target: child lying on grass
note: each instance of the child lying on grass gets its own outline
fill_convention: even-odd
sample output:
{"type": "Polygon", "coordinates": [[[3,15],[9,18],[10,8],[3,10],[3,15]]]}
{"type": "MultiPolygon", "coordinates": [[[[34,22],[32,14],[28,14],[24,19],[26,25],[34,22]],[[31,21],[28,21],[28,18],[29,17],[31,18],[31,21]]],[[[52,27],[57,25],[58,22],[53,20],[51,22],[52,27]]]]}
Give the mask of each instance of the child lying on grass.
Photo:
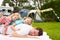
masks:
{"type": "MultiPolygon", "coordinates": [[[[4,25],[4,29],[2,30],[4,30],[3,33],[4,34],[6,34],[7,29],[9,25],[11,22],[16,20],[19,19],[19,15],[11,14],[13,15],[7,16],[9,17],[5,16],[1,16],[0,21],[0,25],[4,24],[2,25],[4,25]]],[[[2,31],[1,29],[0,31],[2,31]]],[[[2,27],[1,26],[1,28],[2,28],[2,27]]]]}

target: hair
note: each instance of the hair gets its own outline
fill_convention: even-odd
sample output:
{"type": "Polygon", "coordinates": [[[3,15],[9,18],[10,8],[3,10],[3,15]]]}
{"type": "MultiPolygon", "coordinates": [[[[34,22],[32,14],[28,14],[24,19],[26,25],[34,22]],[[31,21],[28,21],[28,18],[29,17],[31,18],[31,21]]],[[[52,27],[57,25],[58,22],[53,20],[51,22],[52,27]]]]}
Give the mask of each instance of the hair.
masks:
{"type": "Polygon", "coordinates": [[[30,17],[24,17],[24,21],[26,19],[30,19],[32,22],[32,18],[30,17]]]}
{"type": "Polygon", "coordinates": [[[14,13],[9,16],[13,17],[14,15],[14,13]]]}
{"type": "Polygon", "coordinates": [[[16,13],[14,14],[18,16],[18,19],[22,19],[21,15],[18,13],[16,13]]]}
{"type": "Polygon", "coordinates": [[[22,18],[25,20],[27,17],[22,18]]]}
{"type": "Polygon", "coordinates": [[[35,29],[39,30],[38,35],[39,36],[43,35],[43,29],[41,28],[37,28],[35,29]]]}
{"type": "Polygon", "coordinates": [[[29,25],[32,25],[32,19],[31,17],[24,17],[24,20],[29,19],[31,22],[31,24],[27,24],[29,25]]]}
{"type": "Polygon", "coordinates": [[[25,17],[25,19],[30,19],[32,23],[32,18],[30,17],[25,17]]]}
{"type": "Polygon", "coordinates": [[[18,20],[22,19],[19,13],[14,13],[10,15],[11,17],[11,18],[15,16],[19,17],[16,19],[18,20]]]}

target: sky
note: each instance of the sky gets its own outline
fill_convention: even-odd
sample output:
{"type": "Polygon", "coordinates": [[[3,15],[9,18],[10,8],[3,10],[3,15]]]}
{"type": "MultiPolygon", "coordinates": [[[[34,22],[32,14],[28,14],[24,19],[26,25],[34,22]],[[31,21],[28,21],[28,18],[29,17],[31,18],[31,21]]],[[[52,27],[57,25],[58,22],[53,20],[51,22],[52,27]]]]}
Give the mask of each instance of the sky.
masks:
{"type": "Polygon", "coordinates": [[[1,5],[3,1],[4,0],[0,0],[0,7],[1,5]]]}

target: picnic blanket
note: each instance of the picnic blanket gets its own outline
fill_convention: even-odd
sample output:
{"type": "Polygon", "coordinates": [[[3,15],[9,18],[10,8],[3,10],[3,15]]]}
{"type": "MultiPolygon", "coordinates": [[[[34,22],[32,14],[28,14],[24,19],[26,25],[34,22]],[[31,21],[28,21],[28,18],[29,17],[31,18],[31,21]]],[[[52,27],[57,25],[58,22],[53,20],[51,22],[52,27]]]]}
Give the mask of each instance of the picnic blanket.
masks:
{"type": "Polygon", "coordinates": [[[1,34],[0,35],[0,40],[53,40],[51,39],[50,39],[46,32],[43,32],[43,35],[38,37],[39,38],[19,38],[13,37],[5,36],[1,34]]]}

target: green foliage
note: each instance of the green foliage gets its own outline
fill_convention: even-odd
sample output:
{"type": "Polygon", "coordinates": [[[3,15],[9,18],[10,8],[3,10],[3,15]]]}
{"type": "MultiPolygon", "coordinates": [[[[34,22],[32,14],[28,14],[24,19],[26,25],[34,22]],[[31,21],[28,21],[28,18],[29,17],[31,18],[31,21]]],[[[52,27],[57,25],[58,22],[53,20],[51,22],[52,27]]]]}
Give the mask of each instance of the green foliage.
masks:
{"type": "Polygon", "coordinates": [[[5,6],[5,4],[10,2],[10,0],[4,0],[2,5],[5,6]]]}
{"type": "Polygon", "coordinates": [[[21,2],[27,2],[27,0],[18,0],[21,2]]]}
{"type": "Polygon", "coordinates": [[[19,12],[20,8],[19,10],[19,7],[14,7],[14,12],[13,10],[14,13],[19,12]]]}
{"type": "Polygon", "coordinates": [[[9,5],[14,7],[14,4],[11,2],[9,2],[9,5]]]}
{"type": "MultiPolygon", "coordinates": [[[[44,10],[42,9],[53,8],[57,15],[60,17],[60,0],[56,1],[52,1],[43,5],[41,9],[44,10]]],[[[54,17],[50,19],[56,20],[59,20],[54,16],[50,14],[53,14],[50,12],[48,13],[47,11],[44,15],[48,15],[48,16],[46,16],[46,18],[44,16],[45,19],[50,15],[52,16],[49,17],[53,16],[54,17]],[[48,14],[46,14],[46,13],[47,13],[48,14]],[[54,19],[54,18],[55,18],[56,19],[54,19]]],[[[48,19],[49,19],[49,18],[48,17],[48,19]]]]}
{"type": "Polygon", "coordinates": [[[34,11],[35,7],[27,6],[29,7],[22,7],[25,9],[29,9],[29,10],[33,9],[34,11]]]}
{"type": "Polygon", "coordinates": [[[50,12],[46,12],[42,13],[42,18],[46,18],[44,19],[42,20],[49,21],[57,21],[58,20],[56,16],[54,15],[53,11],[48,11],[50,12]]]}

